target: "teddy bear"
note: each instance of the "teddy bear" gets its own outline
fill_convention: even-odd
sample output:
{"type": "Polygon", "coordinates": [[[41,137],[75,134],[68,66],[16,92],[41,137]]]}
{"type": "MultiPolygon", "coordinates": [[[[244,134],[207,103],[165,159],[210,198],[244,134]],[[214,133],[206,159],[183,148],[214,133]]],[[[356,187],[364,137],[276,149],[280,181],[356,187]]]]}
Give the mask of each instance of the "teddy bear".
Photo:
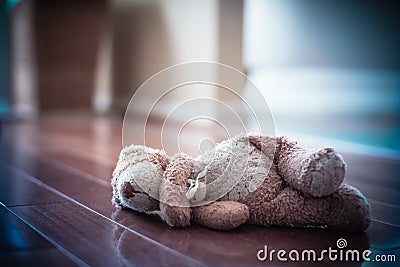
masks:
{"type": "Polygon", "coordinates": [[[193,222],[212,229],[221,230],[228,230],[236,228],[245,223],[266,226],[311,227],[328,228],[342,231],[361,232],[367,229],[371,220],[369,204],[361,192],[357,189],[343,182],[345,175],[346,165],[341,155],[329,147],[315,149],[307,148],[301,144],[285,136],[271,137],[258,134],[241,134],[221,142],[194,158],[181,152],[169,157],[165,151],[138,145],[127,146],[122,149],[118,162],[113,172],[111,181],[113,192],[112,202],[116,207],[129,209],[157,216],[171,227],[187,227],[193,222]]]}

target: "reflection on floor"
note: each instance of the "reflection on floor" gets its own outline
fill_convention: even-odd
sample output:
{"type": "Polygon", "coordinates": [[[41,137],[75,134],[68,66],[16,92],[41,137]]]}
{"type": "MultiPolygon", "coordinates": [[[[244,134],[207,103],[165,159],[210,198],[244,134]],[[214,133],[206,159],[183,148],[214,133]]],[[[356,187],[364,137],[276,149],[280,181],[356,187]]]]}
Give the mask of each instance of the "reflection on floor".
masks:
{"type": "MultiPolygon", "coordinates": [[[[152,217],[125,210],[116,210],[111,204],[111,188],[109,184],[111,173],[121,147],[121,121],[114,118],[93,118],[85,115],[78,118],[52,116],[35,122],[3,123],[1,137],[0,188],[0,261],[1,265],[42,265],[46,264],[110,266],[123,265],[190,266],[237,266],[264,265],[268,263],[257,261],[257,252],[267,244],[269,250],[313,249],[320,251],[329,247],[336,248],[336,241],[340,238],[346,239],[348,248],[363,250],[370,248],[374,255],[396,255],[400,261],[400,203],[398,174],[400,170],[399,161],[349,153],[343,154],[348,165],[347,182],[360,188],[370,201],[373,217],[372,226],[364,233],[343,233],[320,229],[294,229],[274,227],[269,228],[246,225],[229,232],[214,231],[194,225],[186,229],[171,229],[163,223],[152,217]]],[[[275,259],[273,264],[279,266],[321,266],[321,262],[280,262],[275,259]]],[[[360,266],[362,262],[335,262],[323,261],[326,266],[360,266]]],[[[374,266],[374,262],[364,262],[365,266],[374,266]]],[[[156,146],[158,140],[152,140],[156,146]]],[[[382,266],[395,265],[388,263],[382,266]]]]}

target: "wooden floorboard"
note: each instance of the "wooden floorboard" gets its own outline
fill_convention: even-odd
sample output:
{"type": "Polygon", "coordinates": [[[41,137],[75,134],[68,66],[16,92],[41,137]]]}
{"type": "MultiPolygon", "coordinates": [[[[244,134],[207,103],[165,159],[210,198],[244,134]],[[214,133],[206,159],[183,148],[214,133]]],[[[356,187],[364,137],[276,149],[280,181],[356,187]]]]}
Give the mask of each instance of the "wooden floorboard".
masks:
{"type": "Polygon", "coordinates": [[[369,238],[371,247],[382,250],[395,249],[400,249],[400,232],[398,227],[394,227],[383,223],[372,222],[370,227],[365,231],[369,238]]]}
{"type": "Polygon", "coordinates": [[[85,157],[74,154],[71,154],[63,152],[59,152],[57,153],[52,153],[48,155],[48,157],[59,162],[93,176],[97,178],[97,179],[101,179],[107,182],[110,182],[111,177],[115,164],[110,164],[100,163],[85,157]]]}
{"type": "Polygon", "coordinates": [[[369,202],[371,209],[371,214],[373,219],[387,224],[390,224],[391,226],[400,227],[400,209],[398,206],[385,203],[370,199],[369,202]]]}
{"type": "Polygon", "coordinates": [[[0,260],[1,266],[8,266],[12,267],[21,266],[78,266],[80,265],[68,258],[62,253],[58,250],[54,248],[49,249],[40,250],[20,251],[16,251],[8,253],[0,253],[0,260]]]}
{"type": "Polygon", "coordinates": [[[400,207],[399,203],[400,199],[400,191],[389,187],[385,187],[377,185],[373,185],[366,182],[361,182],[348,179],[344,180],[349,184],[356,187],[369,199],[377,200],[378,201],[400,207]]]}
{"type": "Polygon", "coordinates": [[[54,165],[46,161],[46,159],[35,158],[32,161],[30,166],[16,171],[26,178],[40,181],[69,197],[85,205],[98,208],[100,212],[110,215],[115,208],[111,205],[111,197],[112,193],[110,184],[105,185],[97,183],[90,179],[87,179],[80,175],[75,173],[66,171],[64,168],[54,165]]]}
{"type": "Polygon", "coordinates": [[[115,237],[117,233],[121,232],[124,228],[117,224],[74,203],[68,203],[63,204],[37,205],[29,207],[23,206],[13,207],[12,210],[48,236],[74,255],[90,266],[114,266],[123,265],[125,258],[124,252],[119,249],[125,246],[129,248],[127,257],[132,265],[147,265],[160,266],[164,265],[173,266],[201,266],[202,264],[185,255],[180,254],[151,240],[149,241],[135,234],[129,233],[129,243],[125,244],[124,240],[120,240],[115,237]]]}
{"type": "MultiPolygon", "coordinates": [[[[66,195],[76,200],[90,208],[95,210],[106,216],[115,216],[115,210],[110,201],[111,195],[110,189],[103,185],[98,184],[78,176],[74,173],[68,173],[68,169],[59,168],[50,164],[53,163],[37,156],[30,166],[35,166],[24,171],[32,173],[42,181],[66,195]]],[[[168,231],[168,227],[151,217],[141,215],[135,212],[127,211],[123,211],[126,217],[122,221],[123,224],[129,221],[129,227],[135,227],[134,231],[140,231],[157,240],[161,237],[154,229],[163,228],[168,231]],[[151,226],[150,230],[146,231],[149,226],[151,226]],[[143,216],[146,220],[143,222],[142,218],[143,216]]],[[[379,225],[381,224],[373,221],[374,229],[380,229],[379,231],[385,233],[383,238],[376,235],[372,235],[371,245],[384,249],[398,247],[391,240],[386,241],[386,235],[396,238],[397,229],[389,225],[379,225]]],[[[324,235],[325,245],[332,243],[336,239],[341,237],[344,233],[338,233],[327,231],[323,231],[324,235]],[[327,238],[331,234],[330,243],[327,238]]],[[[304,235],[309,235],[308,239],[311,240],[318,236],[319,230],[301,230],[284,229],[286,233],[297,230],[296,235],[304,231],[304,235]]],[[[268,239],[263,237],[262,232],[253,237],[246,236],[245,239],[250,239],[260,245],[268,239]]],[[[346,237],[351,239],[355,236],[356,243],[358,235],[353,236],[348,234],[346,237]]],[[[387,216],[391,218],[390,210],[387,210],[387,216]]],[[[168,237],[163,240],[158,241],[163,242],[170,240],[168,237]]],[[[279,227],[277,236],[282,235],[279,227]]]]}
{"type": "Polygon", "coordinates": [[[32,250],[47,249],[54,248],[51,244],[41,237],[40,235],[30,228],[22,221],[10,212],[4,207],[0,205],[0,230],[2,234],[0,236],[0,253],[6,253],[10,252],[32,250]]]}
{"type": "MultiPolygon", "coordinates": [[[[372,216],[375,220],[388,223],[394,226],[400,226],[400,207],[395,204],[387,204],[390,203],[394,203],[396,197],[400,196],[396,191],[392,193],[385,192],[379,195],[380,191],[371,192],[367,190],[363,193],[384,200],[387,202],[378,201],[369,197],[369,202],[371,206],[372,216]]],[[[66,153],[54,153],[50,155],[51,158],[71,167],[98,178],[108,182],[110,179],[112,171],[114,166],[107,164],[97,162],[81,156],[73,155],[66,153]]],[[[353,163],[355,164],[354,168],[362,168],[357,164],[360,164],[360,159],[353,163]]],[[[361,187],[376,188],[368,183],[366,186],[361,182],[361,187]]],[[[354,179],[347,179],[349,183],[354,184],[354,179]]],[[[351,156],[354,160],[361,157],[351,156]]],[[[392,174],[392,180],[398,180],[393,178],[392,174]]],[[[353,171],[353,177],[355,175],[353,171]]],[[[360,181],[357,178],[356,181],[360,181]]],[[[381,188],[381,185],[377,186],[381,188]]]]}
{"type": "Polygon", "coordinates": [[[366,155],[357,155],[346,153],[344,153],[343,156],[347,164],[347,177],[350,177],[353,181],[366,182],[370,184],[385,187],[392,188],[400,190],[400,181],[399,177],[400,169],[400,164],[399,160],[392,159],[386,158],[385,159],[373,157],[366,155]]]}
{"type": "MultiPolygon", "coordinates": [[[[223,232],[210,230],[194,224],[186,229],[172,229],[154,217],[127,210],[116,209],[111,203],[111,189],[110,185],[111,173],[121,148],[120,131],[121,124],[120,120],[86,118],[61,120],[51,118],[37,123],[26,123],[9,125],[3,132],[0,157],[0,201],[15,213],[85,264],[105,266],[128,265],[161,265],[165,266],[192,265],[233,266],[264,265],[267,263],[257,261],[256,256],[257,251],[267,244],[272,249],[307,249],[312,248],[319,250],[335,245],[338,238],[345,238],[351,247],[361,250],[369,248],[377,252],[392,252],[399,256],[400,241],[399,220],[399,185],[398,174],[400,163],[395,160],[377,159],[360,155],[343,154],[349,166],[347,182],[358,187],[369,199],[374,220],[366,233],[348,233],[319,229],[297,229],[278,227],[264,227],[245,225],[233,231],[223,232]]],[[[14,259],[23,265],[28,254],[13,247],[8,247],[8,254],[0,254],[0,263],[14,259]]],[[[59,252],[65,257],[67,255],[50,244],[50,248],[32,249],[38,264],[43,260],[48,251],[50,259],[59,252]]],[[[275,262],[279,266],[298,266],[298,264],[275,262]]],[[[360,266],[356,261],[345,266],[360,266]]],[[[323,262],[327,266],[337,266],[333,263],[323,262]]],[[[5,247],[11,245],[0,238],[5,247]]],[[[309,262],[300,266],[308,266],[309,262]]]]}
{"type": "Polygon", "coordinates": [[[52,266],[74,266],[78,264],[70,259],[35,231],[9,211],[4,207],[0,205],[0,266],[52,266]]]}
{"type": "MultiPolygon", "coordinates": [[[[277,227],[269,228],[250,226],[245,226],[231,232],[220,232],[207,229],[195,225],[186,229],[172,229],[150,216],[145,216],[135,212],[116,210],[111,217],[114,221],[127,227],[123,228],[110,224],[118,230],[112,231],[107,227],[110,222],[103,217],[99,218],[88,209],[68,203],[69,204],[58,204],[12,207],[13,211],[23,218],[27,220],[38,229],[48,235],[51,239],[56,240],[63,247],[85,262],[91,265],[105,264],[119,264],[128,258],[131,263],[135,263],[136,256],[142,261],[157,264],[160,262],[152,262],[145,256],[128,253],[134,248],[131,244],[140,244],[141,247],[145,246],[132,231],[138,232],[147,237],[192,258],[213,266],[241,266],[249,264],[254,265],[260,264],[254,256],[254,252],[263,247],[266,241],[271,248],[277,249],[286,247],[289,243],[293,243],[293,237],[296,236],[298,241],[302,240],[305,242],[298,242],[295,248],[304,249],[312,247],[319,251],[328,245],[334,245],[338,237],[346,237],[357,248],[363,249],[368,247],[368,243],[364,234],[343,234],[331,231],[282,228],[277,227]],[[98,252],[97,242],[104,242],[107,246],[99,246],[109,261],[99,262],[87,255],[98,252]],[[118,262],[114,262],[115,256],[110,250],[110,244],[118,244],[119,250],[115,252],[122,255],[118,262]],[[100,228],[106,228],[100,234],[97,230],[93,235],[97,238],[92,238],[91,230],[100,228]],[[112,243],[109,234],[113,232],[114,232],[112,243]],[[85,218],[95,216],[95,219],[85,218]],[[319,235],[322,238],[314,238],[319,235]],[[62,229],[69,229],[63,232],[62,229]],[[80,247],[81,243],[85,247],[80,247]]],[[[164,255],[160,255],[161,259],[168,259],[168,263],[174,263],[164,255]]]]}
{"type": "Polygon", "coordinates": [[[48,194],[46,190],[39,186],[30,182],[25,179],[19,174],[15,172],[8,166],[4,165],[4,163],[0,163],[0,202],[7,206],[26,205],[44,204],[49,203],[54,203],[61,200],[53,194],[48,194]]]}

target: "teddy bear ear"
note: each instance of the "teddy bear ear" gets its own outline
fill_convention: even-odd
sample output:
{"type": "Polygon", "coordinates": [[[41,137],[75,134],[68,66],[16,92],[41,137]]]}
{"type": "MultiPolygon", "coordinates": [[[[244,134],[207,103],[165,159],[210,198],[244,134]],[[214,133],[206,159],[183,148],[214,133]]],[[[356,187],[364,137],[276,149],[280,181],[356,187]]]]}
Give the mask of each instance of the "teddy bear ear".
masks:
{"type": "Polygon", "coordinates": [[[158,150],[151,153],[149,153],[148,156],[149,160],[153,163],[156,164],[160,164],[163,170],[165,170],[167,167],[169,163],[169,160],[166,154],[163,150],[158,150]]]}
{"type": "Polygon", "coordinates": [[[275,153],[277,142],[276,138],[267,136],[263,136],[258,134],[250,134],[246,136],[241,137],[243,138],[241,139],[247,139],[246,141],[250,142],[251,144],[261,151],[265,155],[269,158],[273,158],[275,153]]]}

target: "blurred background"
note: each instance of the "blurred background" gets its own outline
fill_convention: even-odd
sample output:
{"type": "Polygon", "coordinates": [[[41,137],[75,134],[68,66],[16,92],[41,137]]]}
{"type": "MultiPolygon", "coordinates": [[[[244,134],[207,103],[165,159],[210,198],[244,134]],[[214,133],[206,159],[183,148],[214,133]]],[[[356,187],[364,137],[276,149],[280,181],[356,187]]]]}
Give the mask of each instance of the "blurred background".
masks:
{"type": "MultiPolygon", "coordinates": [[[[57,0],[0,0],[0,113],[2,121],[19,120],[36,120],[49,114],[111,116],[122,117],[132,94],[147,78],[166,67],[189,61],[215,61],[230,65],[249,75],[265,97],[275,118],[276,132],[292,135],[306,143],[329,143],[345,150],[398,156],[400,151],[400,9],[395,1],[379,1],[255,0],[207,0],[201,1],[189,0],[151,1],[145,0],[57,0]]],[[[231,101],[227,95],[220,93],[215,96],[225,102],[231,101]]],[[[244,87],[243,94],[253,94],[244,87]]],[[[149,95],[158,93],[148,91],[149,95]]]]}

